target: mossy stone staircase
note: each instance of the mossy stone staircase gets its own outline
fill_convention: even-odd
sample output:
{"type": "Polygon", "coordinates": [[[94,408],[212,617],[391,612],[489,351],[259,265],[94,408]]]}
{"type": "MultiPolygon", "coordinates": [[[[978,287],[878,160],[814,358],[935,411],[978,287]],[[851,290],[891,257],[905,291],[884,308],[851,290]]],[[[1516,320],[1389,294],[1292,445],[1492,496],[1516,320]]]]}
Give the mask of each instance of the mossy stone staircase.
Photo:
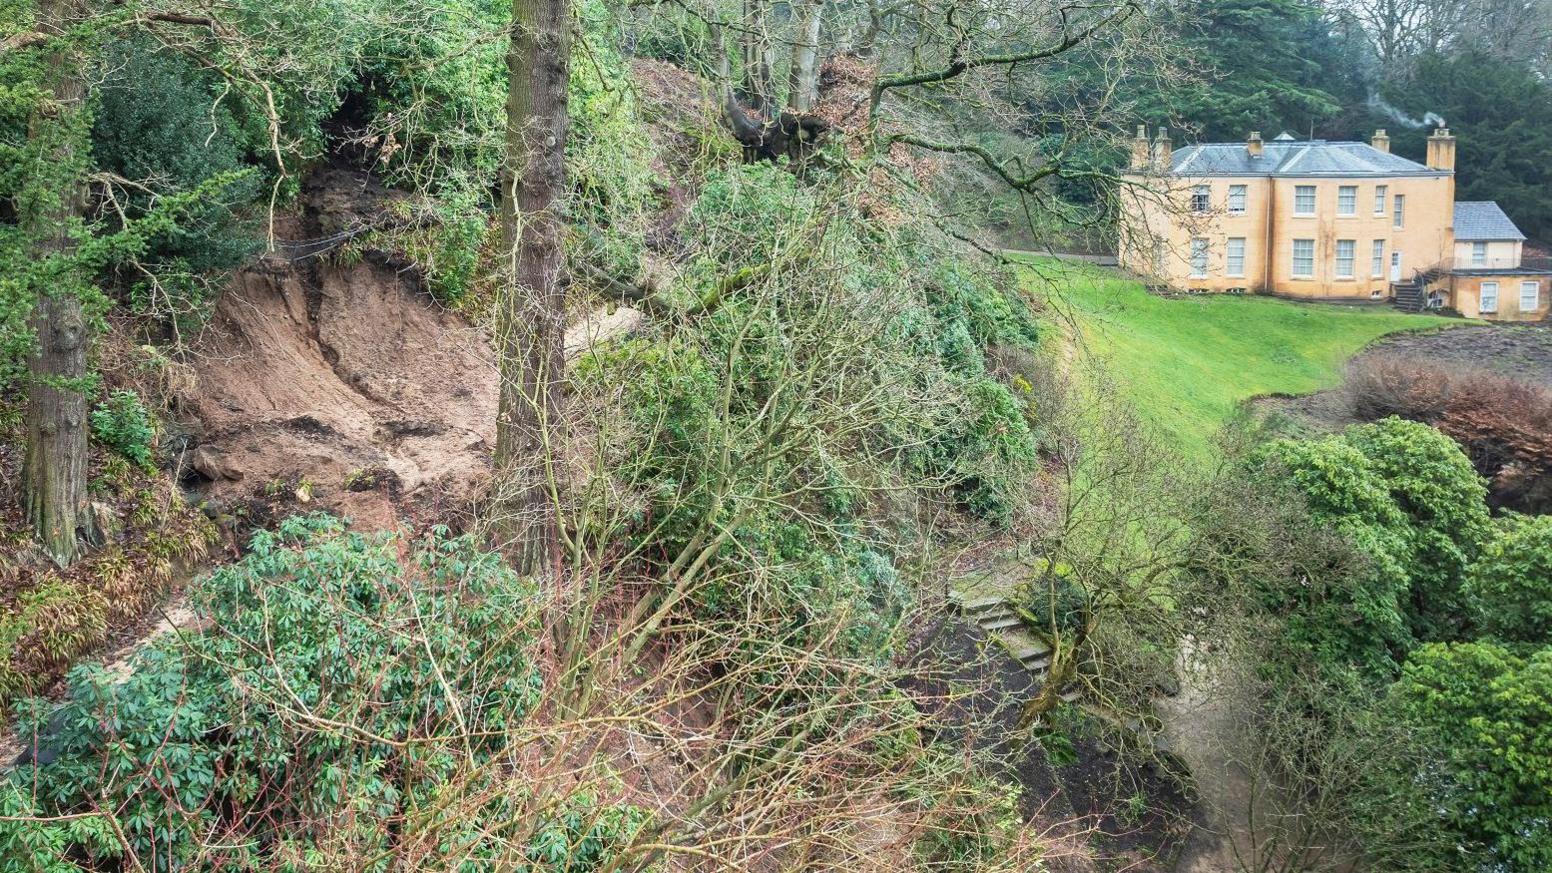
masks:
{"type": "MultiPolygon", "coordinates": [[[[999,595],[968,597],[951,595],[951,602],[966,618],[974,622],[992,639],[998,642],[1008,655],[1033,676],[1037,682],[1044,682],[1048,674],[1052,659],[1051,647],[1029,627],[1025,619],[1006,597],[999,595]]],[[[1074,690],[1062,694],[1061,698],[1068,702],[1075,700],[1079,694],[1074,690]]]]}

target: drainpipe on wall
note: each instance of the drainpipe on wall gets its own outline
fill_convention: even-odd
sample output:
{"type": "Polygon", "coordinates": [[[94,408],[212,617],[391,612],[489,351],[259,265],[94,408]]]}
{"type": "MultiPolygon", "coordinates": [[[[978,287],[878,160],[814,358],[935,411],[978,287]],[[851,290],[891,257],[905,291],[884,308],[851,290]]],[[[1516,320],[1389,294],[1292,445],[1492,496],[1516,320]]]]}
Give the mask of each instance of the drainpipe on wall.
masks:
{"type": "Polygon", "coordinates": [[[1272,247],[1274,236],[1273,220],[1275,213],[1275,178],[1268,176],[1269,182],[1266,203],[1264,252],[1263,256],[1264,262],[1263,293],[1272,294],[1271,278],[1274,254],[1272,247]]]}

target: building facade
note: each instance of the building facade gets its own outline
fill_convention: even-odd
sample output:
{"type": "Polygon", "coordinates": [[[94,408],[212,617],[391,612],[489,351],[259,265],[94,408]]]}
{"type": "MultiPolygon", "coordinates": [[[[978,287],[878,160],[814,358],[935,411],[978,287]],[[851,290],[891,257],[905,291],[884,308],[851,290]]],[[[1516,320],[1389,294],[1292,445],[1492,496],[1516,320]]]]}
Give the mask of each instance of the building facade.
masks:
{"type": "Polygon", "coordinates": [[[1117,257],[1123,267],[1156,284],[1185,291],[1259,293],[1326,301],[1395,301],[1454,308],[1471,317],[1529,319],[1547,314],[1549,275],[1530,270],[1520,262],[1523,237],[1493,203],[1454,203],[1455,139],[1442,127],[1429,138],[1426,164],[1390,154],[1388,138],[1381,129],[1370,143],[1298,141],[1286,133],[1267,143],[1253,132],[1244,143],[1201,144],[1175,150],[1163,128],[1151,141],[1139,127],[1123,188],[1117,257]],[[1521,309],[1520,288],[1531,281],[1539,284],[1535,307],[1521,309]],[[1457,213],[1482,230],[1457,235],[1457,213]],[[1488,281],[1488,306],[1483,306],[1481,284],[1488,281]]]}

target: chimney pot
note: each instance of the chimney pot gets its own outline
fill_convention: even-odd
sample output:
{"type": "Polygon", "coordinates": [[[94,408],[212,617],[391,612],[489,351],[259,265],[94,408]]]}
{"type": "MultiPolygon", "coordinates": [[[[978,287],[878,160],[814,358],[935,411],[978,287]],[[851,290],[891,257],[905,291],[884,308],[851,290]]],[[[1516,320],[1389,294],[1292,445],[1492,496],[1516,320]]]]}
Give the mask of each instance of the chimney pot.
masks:
{"type": "Polygon", "coordinates": [[[1167,127],[1160,126],[1157,136],[1153,144],[1153,161],[1155,169],[1161,172],[1166,172],[1171,169],[1172,161],[1172,142],[1169,136],[1167,127]]]}
{"type": "Polygon", "coordinates": [[[1150,145],[1147,135],[1147,128],[1145,124],[1139,124],[1136,129],[1136,134],[1131,144],[1130,169],[1139,171],[1147,168],[1150,160],[1150,145]]]}
{"type": "Polygon", "coordinates": [[[1371,141],[1372,147],[1380,151],[1389,153],[1390,149],[1390,141],[1386,129],[1381,128],[1376,130],[1371,141]]]}
{"type": "Polygon", "coordinates": [[[1427,156],[1426,165],[1432,169],[1453,172],[1455,168],[1456,150],[1456,140],[1450,133],[1449,129],[1441,126],[1427,139],[1427,156]]]}
{"type": "Polygon", "coordinates": [[[1264,152],[1264,144],[1261,135],[1259,131],[1251,131],[1247,139],[1247,151],[1250,157],[1255,158],[1261,158],[1264,152]]]}

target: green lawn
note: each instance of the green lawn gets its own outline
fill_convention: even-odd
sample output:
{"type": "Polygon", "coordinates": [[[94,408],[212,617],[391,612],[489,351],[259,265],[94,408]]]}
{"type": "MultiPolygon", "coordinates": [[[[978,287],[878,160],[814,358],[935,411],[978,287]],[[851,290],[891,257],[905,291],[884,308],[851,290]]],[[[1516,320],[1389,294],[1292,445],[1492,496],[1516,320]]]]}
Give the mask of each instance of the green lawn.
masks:
{"type": "Polygon", "coordinates": [[[1026,287],[1048,302],[1067,339],[1082,338],[1072,353],[1092,355],[1135,409],[1194,460],[1210,459],[1215,435],[1247,398],[1268,393],[1308,393],[1338,384],[1344,363],[1372,340],[1387,333],[1463,324],[1462,320],[1399,313],[1387,307],[1300,304],[1266,297],[1207,296],[1172,299],[1149,295],[1140,284],[1103,269],[1031,257],[1025,272],[1026,287]]]}

